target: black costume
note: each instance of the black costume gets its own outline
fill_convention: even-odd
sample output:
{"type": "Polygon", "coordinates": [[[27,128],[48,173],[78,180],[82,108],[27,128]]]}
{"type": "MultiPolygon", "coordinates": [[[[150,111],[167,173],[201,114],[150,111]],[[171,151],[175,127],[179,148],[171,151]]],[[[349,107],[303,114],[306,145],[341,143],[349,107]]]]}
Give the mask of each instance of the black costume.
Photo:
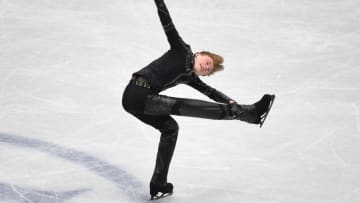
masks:
{"type": "MultiPolygon", "coordinates": [[[[194,72],[193,68],[194,64],[194,55],[189,45],[185,43],[179,35],[173,24],[169,13],[163,0],[155,0],[159,17],[171,48],[165,54],[142,69],[134,73],[124,92],[122,101],[124,109],[142,121],[152,126],[161,132],[161,136],[158,149],[156,164],[150,185],[150,192],[152,196],[161,191],[160,187],[167,188],[171,192],[173,186],[167,182],[167,177],[169,166],[175,147],[179,128],[177,122],[169,115],[175,115],[188,116],[211,119],[238,119],[253,123],[258,123],[258,116],[256,111],[241,111],[239,115],[234,115],[229,104],[230,100],[234,100],[222,93],[204,83],[194,72]],[[181,83],[189,85],[207,96],[218,103],[214,103],[200,100],[170,97],[158,94],[162,91],[181,83]]],[[[254,105],[236,105],[235,108],[251,109],[255,109],[254,105]]]]}

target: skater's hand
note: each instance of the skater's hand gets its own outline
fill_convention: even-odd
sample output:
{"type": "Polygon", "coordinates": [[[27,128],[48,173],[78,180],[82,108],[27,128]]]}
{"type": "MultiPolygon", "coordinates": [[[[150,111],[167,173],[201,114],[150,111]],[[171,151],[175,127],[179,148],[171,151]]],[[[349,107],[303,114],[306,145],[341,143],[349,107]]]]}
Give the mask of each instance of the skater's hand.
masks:
{"type": "Polygon", "coordinates": [[[243,112],[243,108],[242,110],[241,107],[235,102],[233,102],[229,104],[230,110],[232,115],[234,119],[238,119],[243,112]]]}

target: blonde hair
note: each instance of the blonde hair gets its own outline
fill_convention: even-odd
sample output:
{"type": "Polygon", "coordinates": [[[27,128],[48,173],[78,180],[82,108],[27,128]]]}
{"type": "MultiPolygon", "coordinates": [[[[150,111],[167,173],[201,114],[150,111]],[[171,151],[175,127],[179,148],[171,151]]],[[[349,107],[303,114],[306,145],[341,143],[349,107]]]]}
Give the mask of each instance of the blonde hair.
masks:
{"type": "Polygon", "coordinates": [[[197,52],[202,55],[206,55],[210,57],[213,61],[214,66],[214,70],[208,75],[212,75],[214,73],[219,71],[223,71],[224,70],[224,66],[221,64],[224,62],[224,58],[221,56],[217,54],[207,51],[200,51],[202,52],[197,52]]]}

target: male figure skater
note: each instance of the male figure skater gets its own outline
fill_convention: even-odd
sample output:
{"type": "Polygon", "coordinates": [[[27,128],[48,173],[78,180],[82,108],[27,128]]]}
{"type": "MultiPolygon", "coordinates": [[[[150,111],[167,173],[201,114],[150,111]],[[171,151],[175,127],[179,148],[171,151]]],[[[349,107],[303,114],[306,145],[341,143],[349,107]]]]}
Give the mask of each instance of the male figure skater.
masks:
{"type": "Polygon", "coordinates": [[[132,77],[123,94],[122,103],[125,110],[143,122],[159,130],[161,134],[154,171],[150,183],[150,191],[151,199],[159,198],[158,193],[162,193],[161,197],[173,193],[173,185],[167,181],[168,171],[176,143],[179,128],[177,123],[170,115],[186,116],[210,119],[227,120],[239,120],[254,124],[262,125],[269,111],[274,100],[275,96],[267,94],[263,96],[261,100],[251,105],[240,105],[234,100],[200,80],[199,76],[207,76],[223,69],[223,58],[219,55],[208,52],[198,52],[194,54],[189,45],[185,43],[179,35],[173,23],[168,10],[163,0],[155,0],[155,2],[160,20],[170,45],[170,49],[165,54],[137,72],[133,73],[132,77]],[[218,103],[192,99],[171,97],[158,94],[162,91],[181,83],[189,85],[199,91],[218,103]]]}

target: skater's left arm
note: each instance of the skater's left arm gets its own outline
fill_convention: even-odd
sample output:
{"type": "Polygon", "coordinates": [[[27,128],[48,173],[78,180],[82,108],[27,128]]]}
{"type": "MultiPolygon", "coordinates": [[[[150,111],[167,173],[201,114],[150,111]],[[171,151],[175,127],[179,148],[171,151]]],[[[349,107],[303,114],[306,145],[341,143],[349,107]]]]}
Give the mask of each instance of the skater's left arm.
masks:
{"type": "Polygon", "coordinates": [[[190,86],[207,96],[211,99],[217,102],[229,104],[234,103],[235,101],[223,93],[208,85],[201,80],[200,79],[199,77],[196,77],[194,80],[187,84],[190,86]]]}

